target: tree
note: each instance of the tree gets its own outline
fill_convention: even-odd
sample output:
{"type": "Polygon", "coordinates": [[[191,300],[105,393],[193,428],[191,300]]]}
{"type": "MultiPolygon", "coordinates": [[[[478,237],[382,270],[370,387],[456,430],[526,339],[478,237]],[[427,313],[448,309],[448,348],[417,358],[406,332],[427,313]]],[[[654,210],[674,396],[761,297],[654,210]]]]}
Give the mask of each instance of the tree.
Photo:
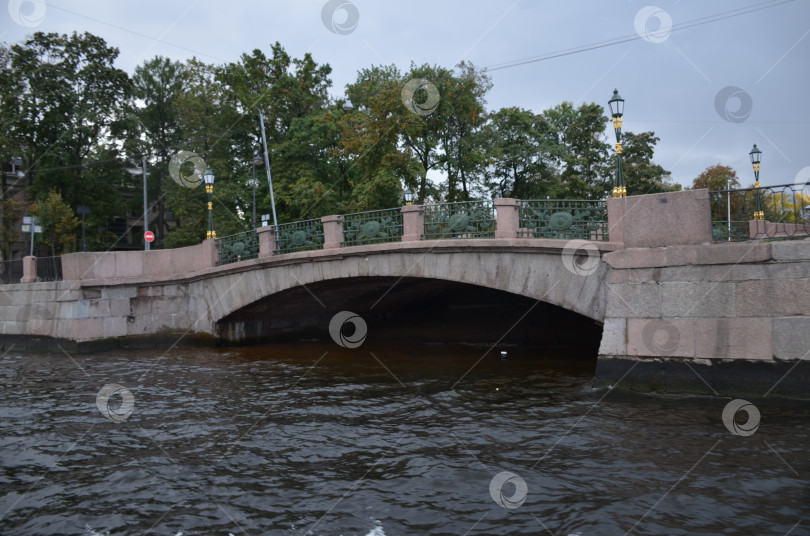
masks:
{"type": "Polygon", "coordinates": [[[408,149],[400,144],[399,132],[403,127],[401,120],[403,113],[413,114],[404,108],[401,98],[403,77],[397,68],[392,65],[360,70],[356,83],[347,85],[347,95],[355,110],[344,115],[339,122],[340,134],[340,145],[343,155],[350,164],[343,175],[348,181],[352,192],[363,192],[359,202],[353,208],[359,210],[367,210],[371,208],[388,208],[399,203],[400,180],[407,187],[417,191],[420,186],[419,178],[425,168],[408,149]],[[371,194],[387,190],[397,194],[392,200],[390,196],[375,199],[371,194]]]}
{"type": "Polygon", "coordinates": [[[556,167],[562,152],[548,123],[542,115],[536,115],[529,110],[513,107],[501,109],[489,116],[485,131],[489,162],[488,172],[491,192],[500,197],[510,196],[522,199],[544,198],[548,196],[557,197],[562,190],[556,180],[556,167]]]}
{"type": "MultiPolygon", "coordinates": [[[[281,221],[315,217],[335,207],[333,192],[340,181],[339,164],[331,161],[338,144],[336,123],[343,113],[331,105],[328,98],[331,68],[328,64],[318,65],[309,53],[301,59],[291,58],[280,44],[275,42],[270,58],[258,49],[249,54],[243,54],[238,62],[225,65],[218,74],[225,87],[224,99],[240,116],[229,126],[231,143],[234,147],[235,167],[250,172],[254,153],[263,152],[258,117],[260,110],[264,116],[277,211],[281,221]]],[[[260,204],[269,212],[270,208],[269,189],[263,180],[257,193],[261,200],[260,204]]]]}
{"type": "Polygon", "coordinates": [[[681,189],[681,185],[672,183],[670,172],[652,161],[655,146],[659,139],[653,132],[643,132],[636,134],[628,131],[623,133],[622,152],[623,171],[628,195],[638,195],[672,191],[677,191],[681,189]]]}
{"type": "Polygon", "coordinates": [[[2,260],[10,259],[12,252],[12,244],[22,239],[22,235],[20,223],[28,205],[26,197],[23,193],[18,199],[5,194],[0,202],[0,211],[2,211],[2,226],[0,226],[0,239],[3,245],[2,260]]]}
{"type": "Polygon", "coordinates": [[[724,166],[719,164],[708,167],[697,177],[693,181],[692,189],[705,188],[711,190],[716,190],[737,189],[741,187],[740,183],[737,177],[735,170],[728,166],[724,166]]]}
{"type": "Polygon", "coordinates": [[[601,106],[595,103],[583,104],[578,108],[574,108],[573,103],[567,101],[543,112],[544,116],[562,149],[561,165],[558,170],[560,185],[555,189],[560,197],[587,199],[597,199],[604,198],[612,188],[613,180],[611,172],[610,147],[607,143],[604,132],[604,124],[607,119],[601,106]]]}
{"type": "Polygon", "coordinates": [[[136,142],[128,145],[130,155],[148,155],[154,162],[147,179],[149,198],[157,204],[158,225],[149,227],[156,230],[156,246],[162,245],[166,233],[165,212],[165,192],[171,182],[168,170],[170,159],[180,150],[183,137],[176,102],[183,89],[184,77],[184,66],[180,62],[172,61],[167,58],[157,56],[136,67],[133,78],[134,96],[144,102],[142,106],[132,108],[132,115],[138,123],[130,128],[137,133],[136,142]]]}
{"type": "Polygon", "coordinates": [[[76,229],[79,225],[79,221],[69,206],[64,201],[59,193],[55,191],[50,191],[46,198],[36,204],[34,212],[42,229],[42,241],[51,248],[51,252],[54,257],[58,253],[75,250],[76,236],[76,229]]]}
{"type": "Polygon", "coordinates": [[[46,198],[51,190],[59,191],[69,206],[87,205],[93,207],[95,217],[102,223],[123,210],[123,203],[114,186],[126,179],[118,164],[120,143],[117,138],[122,125],[127,102],[131,95],[131,84],[127,73],[113,66],[119,50],[108,46],[102,38],[87,33],[67,35],[37,32],[23,43],[11,45],[6,59],[0,62],[2,85],[0,112],[4,125],[3,157],[19,156],[33,195],[38,198],[46,198]]]}
{"type": "Polygon", "coordinates": [[[441,144],[444,155],[444,168],[447,175],[446,200],[450,202],[470,200],[472,191],[483,189],[484,168],[487,160],[485,153],[484,138],[481,132],[486,120],[485,109],[485,96],[492,86],[491,78],[483,71],[477,70],[471,63],[461,62],[456,66],[458,73],[450,83],[444,85],[444,92],[441,96],[444,106],[442,110],[445,116],[444,127],[441,133],[441,144]]]}
{"type": "MultiPolygon", "coordinates": [[[[729,219],[733,221],[747,221],[753,219],[754,213],[754,196],[748,192],[741,195],[728,195],[712,196],[712,202],[713,220],[722,221],[729,219]]],[[[697,177],[693,181],[692,189],[705,188],[711,191],[734,189],[740,188],[740,184],[735,171],[730,167],[717,164],[708,167],[697,177]]],[[[727,228],[726,232],[733,232],[727,228]]]]}

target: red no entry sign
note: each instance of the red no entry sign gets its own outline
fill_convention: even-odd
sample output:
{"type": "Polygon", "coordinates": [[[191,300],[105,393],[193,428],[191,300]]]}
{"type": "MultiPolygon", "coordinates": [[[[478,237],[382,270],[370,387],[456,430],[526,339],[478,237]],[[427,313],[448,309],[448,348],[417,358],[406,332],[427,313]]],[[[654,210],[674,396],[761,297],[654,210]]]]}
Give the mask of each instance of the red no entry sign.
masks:
{"type": "Polygon", "coordinates": [[[148,231],[144,233],[144,238],[146,241],[151,243],[153,241],[155,237],[153,232],[149,231],[148,231]]]}

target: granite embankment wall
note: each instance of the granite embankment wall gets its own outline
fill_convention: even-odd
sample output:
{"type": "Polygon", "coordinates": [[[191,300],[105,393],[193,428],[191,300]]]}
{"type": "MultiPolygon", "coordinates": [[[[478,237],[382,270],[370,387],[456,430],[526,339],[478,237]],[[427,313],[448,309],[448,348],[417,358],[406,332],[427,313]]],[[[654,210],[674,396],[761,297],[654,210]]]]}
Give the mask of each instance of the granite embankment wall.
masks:
{"type": "Polygon", "coordinates": [[[623,250],[606,254],[603,258],[609,267],[606,278],[607,298],[603,335],[596,375],[598,385],[612,385],[620,381],[623,386],[642,390],[681,391],[688,385],[691,392],[709,394],[742,392],[766,395],[771,391],[786,394],[810,394],[810,240],[732,243],[623,250]]]}

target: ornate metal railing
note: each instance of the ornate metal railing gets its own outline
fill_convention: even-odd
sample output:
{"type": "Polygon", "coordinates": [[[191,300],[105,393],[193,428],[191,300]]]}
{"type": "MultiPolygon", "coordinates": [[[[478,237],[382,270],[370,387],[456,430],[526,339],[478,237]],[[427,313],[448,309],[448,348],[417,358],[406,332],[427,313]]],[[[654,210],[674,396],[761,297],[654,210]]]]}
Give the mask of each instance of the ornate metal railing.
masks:
{"type": "Polygon", "coordinates": [[[216,243],[218,251],[217,265],[222,265],[245,260],[257,258],[259,253],[259,244],[257,234],[254,229],[249,231],[227,236],[217,239],[216,243]]]}
{"type": "Polygon", "coordinates": [[[344,216],[343,224],[344,246],[350,246],[371,244],[400,241],[403,233],[403,218],[401,209],[397,208],[350,214],[344,216]]]}
{"type": "Polygon", "coordinates": [[[719,190],[710,192],[710,198],[712,214],[713,236],[715,241],[742,241],[759,238],[781,238],[806,236],[810,235],[810,185],[796,184],[732,190],[719,190]],[[755,219],[757,212],[763,212],[763,219],[755,219]]]}
{"type": "Polygon", "coordinates": [[[529,238],[579,239],[605,241],[609,240],[607,216],[607,202],[603,200],[521,200],[519,206],[519,222],[518,237],[529,238]]]}
{"type": "Polygon", "coordinates": [[[323,224],[320,219],[313,219],[278,225],[276,233],[276,245],[278,254],[300,251],[319,249],[323,248],[324,238],[323,224]]]}
{"type": "Polygon", "coordinates": [[[714,241],[744,241],[750,239],[750,227],[748,221],[712,221],[712,233],[714,241]]]}
{"type": "Polygon", "coordinates": [[[15,260],[0,261],[0,284],[10,284],[19,283],[23,275],[23,259],[13,259],[15,260]]]}
{"type": "Polygon", "coordinates": [[[474,201],[425,205],[424,218],[424,239],[461,238],[490,238],[495,236],[496,221],[494,209],[491,201],[474,201]]]}
{"type": "Polygon", "coordinates": [[[40,281],[60,281],[63,279],[62,272],[62,259],[58,255],[53,257],[40,257],[36,258],[36,272],[37,276],[40,281]]]}

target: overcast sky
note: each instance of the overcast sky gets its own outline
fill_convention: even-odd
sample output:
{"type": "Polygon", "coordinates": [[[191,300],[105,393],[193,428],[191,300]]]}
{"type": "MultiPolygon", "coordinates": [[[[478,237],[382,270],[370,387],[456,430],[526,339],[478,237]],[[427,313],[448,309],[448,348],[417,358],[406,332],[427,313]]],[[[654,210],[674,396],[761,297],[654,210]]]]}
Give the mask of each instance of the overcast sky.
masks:
{"type": "MultiPolygon", "coordinates": [[[[182,61],[193,56],[215,63],[237,60],[241,53],[257,48],[269,52],[270,44],[278,40],[293,58],[310,51],[316,62],[332,65],[333,96],[341,96],[360,68],[393,63],[405,72],[411,61],[453,67],[462,59],[490,68],[512,61],[540,57],[622,38],[627,42],[491,71],[494,86],[488,97],[488,110],[515,105],[538,112],[565,101],[606,104],[616,86],[626,101],[624,128],[634,132],[653,130],[660,139],[654,159],[686,186],[705,168],[718,162],[735,168],[744,186],[754,182],[748,154],[755,142],[763,152],[761,183],[770,185],[808,181],[810,171],[810,0],[752,0],[697,2],[685,0],[626,0],[551,1],[523,0],[443,0],[396,2],[377,0],[321,0],[269,1],[175,0],[101,1],[79,0],[4,0],[9,10],[0,13],[0,41],[15,43],[36,31],[56,32],[89,31],[120,49],[118,66],[131,74],[135,66],[158,54],[182,61]]],[[[606,133],[614,140],[611,125],[605,124],[606,133]]]]}

